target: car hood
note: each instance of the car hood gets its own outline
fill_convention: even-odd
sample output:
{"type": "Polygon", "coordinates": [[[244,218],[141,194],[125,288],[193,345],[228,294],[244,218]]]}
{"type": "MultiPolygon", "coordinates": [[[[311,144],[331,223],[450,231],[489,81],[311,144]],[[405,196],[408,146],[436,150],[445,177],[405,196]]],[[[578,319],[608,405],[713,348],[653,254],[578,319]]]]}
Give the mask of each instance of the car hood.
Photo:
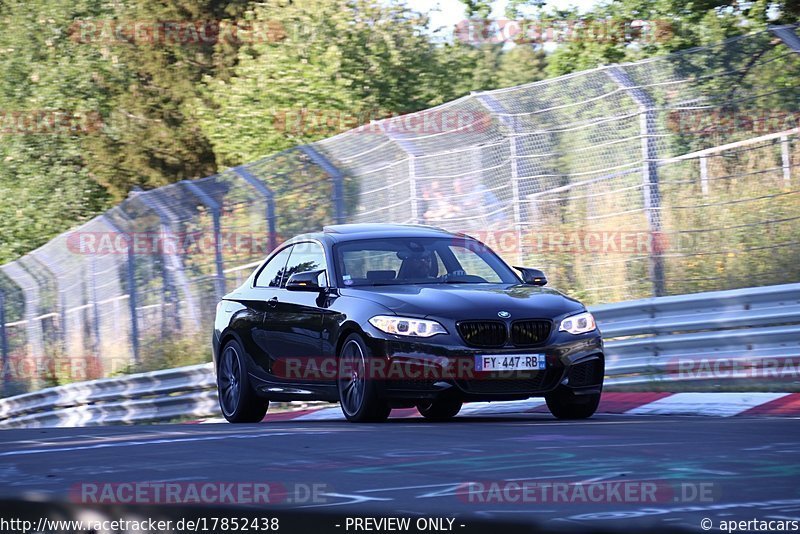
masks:
{"type": "Polygon", "coordinates": [[[438,285],[409,285],[366,287],[341,289],[341,295],[365,299],[382,305],[399,315],[426,316],[456,319],[498,318],[498,312],[503,311],[509,312],[512,320],[518,318],[553,318],[575,312],[580,312],[586,308],[578,301],[568,297],[556,290],[537,286],[514,284],[440,284],[438,285]]]}

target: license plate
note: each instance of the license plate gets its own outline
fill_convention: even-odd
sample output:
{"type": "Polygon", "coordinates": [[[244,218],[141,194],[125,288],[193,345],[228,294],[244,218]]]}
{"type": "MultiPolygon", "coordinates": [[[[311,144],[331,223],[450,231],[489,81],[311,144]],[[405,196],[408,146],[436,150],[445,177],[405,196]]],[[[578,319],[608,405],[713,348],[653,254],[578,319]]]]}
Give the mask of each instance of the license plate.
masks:
{"type": "Polygon", "coordinates": [[[524,354],[520,355],[479,355],[475,356],[475,371],[498,371],[521,370],[544,370],[546,367],[546,359],[544,354],[524,354]]]}

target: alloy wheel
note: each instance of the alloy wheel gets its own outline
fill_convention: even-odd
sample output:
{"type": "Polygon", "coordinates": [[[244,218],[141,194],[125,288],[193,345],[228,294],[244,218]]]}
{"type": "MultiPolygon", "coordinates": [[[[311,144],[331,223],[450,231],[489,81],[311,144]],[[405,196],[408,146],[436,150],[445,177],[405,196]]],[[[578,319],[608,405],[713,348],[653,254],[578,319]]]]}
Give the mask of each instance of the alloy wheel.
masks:
{"type": "Polygon", "coordinates": [[[342,406],[346,413],[352,415],[358,412],[363,401],[364,397],[366,382],[366,363],[363,351],[358,343],[351,339],[343,348],[340,360],[340,372],[339,385],[341,393],[340,397],[342,406]]]}

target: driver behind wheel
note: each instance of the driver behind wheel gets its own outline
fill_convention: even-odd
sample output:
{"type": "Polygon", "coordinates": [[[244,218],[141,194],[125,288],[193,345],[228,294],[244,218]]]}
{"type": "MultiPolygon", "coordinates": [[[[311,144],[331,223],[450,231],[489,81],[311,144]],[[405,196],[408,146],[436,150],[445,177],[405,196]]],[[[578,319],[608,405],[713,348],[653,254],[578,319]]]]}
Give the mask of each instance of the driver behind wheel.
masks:
{"type": "Polygon", "coordinates": [[[400,270],[402,278],[410,279],[431,278],[436,276],[432,274],[433,258],[431,252],[421,252],[411,254],[404,260],[400,270]]]}

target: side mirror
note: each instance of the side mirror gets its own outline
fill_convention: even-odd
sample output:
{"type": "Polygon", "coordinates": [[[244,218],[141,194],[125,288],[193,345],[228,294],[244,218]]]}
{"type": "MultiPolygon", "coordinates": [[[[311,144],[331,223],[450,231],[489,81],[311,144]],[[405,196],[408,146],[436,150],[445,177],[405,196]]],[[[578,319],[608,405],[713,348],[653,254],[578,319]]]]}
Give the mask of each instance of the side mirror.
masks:
{"type": "Polygon", "coordinates": [[[321,270],[309,271],[292,274],[287,281],[285,287],[287,290],[294,291],[307,291],[318,292],[325,288],[320,285],[319,278],[326,271],[323,269],[321,270]]]}
{"type": "Polygon", "coordinates": [[[532,268],[521,267],[515,266],[515,269],[519,270],[522,275],[524,283],[528,285],[543,286],[547,284],[547,279],[545,275],[541,270],[532,268]]]}

